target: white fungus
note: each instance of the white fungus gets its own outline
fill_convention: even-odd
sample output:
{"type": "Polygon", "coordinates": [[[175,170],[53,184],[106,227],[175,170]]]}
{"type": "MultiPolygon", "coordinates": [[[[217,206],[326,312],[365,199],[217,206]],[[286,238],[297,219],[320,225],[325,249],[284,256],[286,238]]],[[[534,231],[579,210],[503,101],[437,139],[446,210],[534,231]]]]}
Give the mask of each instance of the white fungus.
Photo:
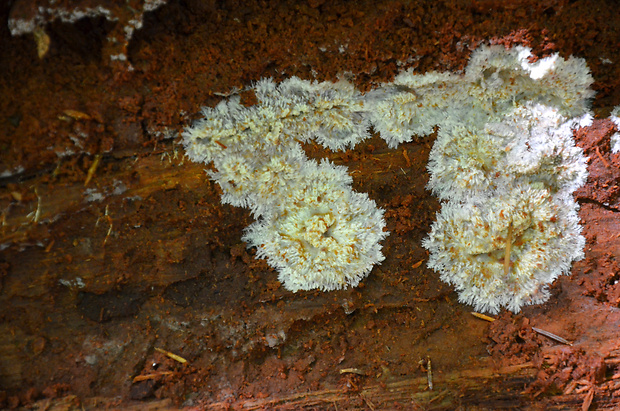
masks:
{"type": "Polygon", "coordinates": [[[332,151],[351,147],[368,137],[371,124],[390,147],[437,132],[437,139],[429,157],[430,189],[444,202],[430,233],[423,243],[430,253],[428,266],[439,272],[441,279],[455,286],[460,300],[482,311],[497,312],[504,307],[517,313],[523,305],[545,302],[548,297],[548,285],[560,275],[569,273],[572,262],[583,257],[584,242],[572,193],[586,181],[586,160],[573,139],[573,130],[592,122],[588,109],[592,79],[584,60],[553,55],[530,63],[530,50],[524,47],[481,46],[473,54],[463,74],[429,72],[421,75],[409,70],[362,96],[348,81],[318,83],[292,78],[277,85],[269,79],[259,81],[252,89],[258,102],[249,108],[241,105],[238,95],[202,111],[205,117],[182,134],[189,158],[215,165],[210,175],[223,189],[222,202],[250,208],[258,220],[247,229],[243,239],[279,271],[280,282],[292,292],[316,288],[327,291],[357,285],[383,257],[380,242],[386,236],[383,212],[367,195],[354,192],[346,168],[308,160],[299,143],[313,139],[332,151]]]}

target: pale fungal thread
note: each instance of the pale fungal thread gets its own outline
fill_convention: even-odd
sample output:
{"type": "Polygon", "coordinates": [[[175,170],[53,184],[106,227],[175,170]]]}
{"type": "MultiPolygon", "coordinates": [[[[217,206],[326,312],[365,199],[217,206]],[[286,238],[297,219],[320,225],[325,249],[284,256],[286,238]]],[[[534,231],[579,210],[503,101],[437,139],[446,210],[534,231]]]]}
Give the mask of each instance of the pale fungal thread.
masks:
{"type": "Polygon", "coordinates": [[[523,47],[482,46],[474,52],[463,74],[429,72],[422,76],[406,70],[390,82],[363,95],[348,81],[318,83],[292,78],[277,85],[271,80],[261,80],[252,87],[258,103],[250,107],[242,106],[237,95],[203,111],[204,118],[182,133],[187,153],[191,160],[214,164],[209,176],[223,188],[222,202],[250,208],[258,220],[247,229],[243,239],[279,271],[280,282],[291,292],[316,288],[327,291],[357,285],[383,257],[380,243],[387,235],[382,210],[365,194],[353,192],[346,168],[308,160],[299,143],[313,139],[332,151],[350,147],[368,137],[371,125],[391,147],[437,130],[437,139],[431,151],[428,168],[430,174],[429,189],[442,200],[442,207],[423,246],[430,251],[428,266],[456,288],[460,301],[473,305],[476,310],[497,313],[502,306],[517,313],[522,306],[545,301],[549,295],[547,287],[557,276],[569,273],[572,262],[583,257],[584,242],[572,193],[586,181],[586,162],[582,150],[574,145],[572,130],[592,122],[588,109],[592,79],[584,60],[572,57],[564,59],[555,54],[530,64],[530,50],[523,47]]]}

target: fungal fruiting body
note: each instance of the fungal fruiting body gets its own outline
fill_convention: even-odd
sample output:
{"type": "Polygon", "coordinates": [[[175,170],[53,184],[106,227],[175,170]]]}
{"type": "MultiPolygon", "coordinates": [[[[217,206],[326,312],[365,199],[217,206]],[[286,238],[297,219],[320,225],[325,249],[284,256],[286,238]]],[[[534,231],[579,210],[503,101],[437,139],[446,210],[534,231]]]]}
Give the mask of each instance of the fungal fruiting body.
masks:
{"type": "Polygon", "coordinates": [[[572,130],[592,122],[586,106],[593,93],[589,88],[592,79],[583,60],[572,58],[565,60],[556,55],[532,64],[528,62],[529,50],[521,47],[510,50],[496,46],[481,48],[473,54],[463,76],[428,74],[420,77],[410,72],[402,73],[387,89],[386,98],[378,103],[370,121],[380,130],[385,130],[392,144],[411,139],[411,135],[437,127],[437,139],[430,153],[428,168],[430,175],[429,188],[444,202],[430,233],[422,245],[430,251],[428,266],[440,273],[442,280],[456,286],[460,301],[473,305],[477,310],[497,313],[503,306],[517,313],[522,306],[542,302],[548,298],[548,285],[560,275],[569,273],[572,262],[583,257],[584,242],[572,193],[585,182],[587,174],[586,160],[581,149],[574,145],[572,130]],[[405,115],[393,110],[403,103],[405,115]]]}
{"type": "Polygon", "coordinates": [[[308,159],[299,143],[312,138],[328,148],[336,150],[351,146],[369,136],[364,103],[360,93],[348,82],[316,83],[292,78],[277,85],[271,80],[260,80],[253,89],[259,103],[250,107],[241,106],[238,96],[203,111],[205,118],[184,132],[184,141],[188,155],[194,161],[212,162],[216,170],[208,173],[223,189],[222,202],[250,208],[258,220],[247,229],[243,238],[251,246],[257,246],[257,257],[264,258],[279,271],[279,279],[286,288],[294,292],[316,288],[326,291],[354,286],[369,273],[373,266],[383,260],[380,242],[387,234],[382,210],[365,194],[354,192],[351,186],[352,180],[344,167],[338,167],[325,160],[319,163],[308,159]]]}
{"type": "Polygon", "coordinates": [[[428,166],[430,177],[428,188],[442,200],[442,208],[423,245],[431,253],[427,264],[458,290],[460,300],[481,311],[497,312],[503,306],[517,313],[522,306],[545,301],[549,295],[547,287],[559,275],[568,273],[572,262],[582,257],[584,243],[572,194],[586,179],[586,162],[582,150],[574,145],[572,131],[591,122],[587,101],[593,96],[590,86],[593,80],[583,59],[555,55],[530,63],[530,50],[523,47],[482,46],[474,52],[463,74],[430,72],[421,76],[408,69],[393,80],[363,95],[347,81],[316,83],[293,78],[276,85],[272,80],[261,80],[252,88],[258,103],[250,107],[242,106],[237,95],[203,111],[204,118],[182,133],[189,158],[214,164],[210,176],[223,188],[222,202],[250,208],[258,220],[247,229],[243,239],[276,269],[285,288],[294,291],[317,288],[325,291],[357,285],[383,257],[380,242],[386,236],[383,212],[367,195],[354,192],[345,169],[326,162],[309,161],[299,143],[313,139],[332,151],[347,148],[368,137],[371,125],[391,147],[437,131],[437,139],[431,151],[428,166]]]}
{"type": "Polygon", "coordinates": [[[452,135],[440,135],[433,149],[429,163],[431,186],[444,201],[430,234],[423,244],[430,252],[428,266],[441,274],[442,280],[454,285],[461,301],[473,305],[477,311],[497,313],[503,306],[517,313],[522,306],[546,301],[549,295],[546,287],[560,275],[569,273],[572,262],[582,258],[585,242],[578,224],[577,206],[572,197],[573,191],[584,183],[586,178],[586,161],[581,149],[575,146],[572,137],[573,129],[590,121],[588,116],[567,120],[551,107],[528,103],[516,107],[500,121],[491,122],[478,129],[460,129],[452,135]],[[510,259],[506,263],[506,249],[510,259]]]}
{"type": "Polygon", "coordinates": [[[385,237],[383,213],[366,194],[354,192],[350,186],[351,180],[343,167],[336,167],[326,161],[319,164],[309,161],[304,165],[301,176],[289,190],[287,197],[247,229],[244,239],[250,244],[258,247],[257,256],[266,258],[270,264],[279,270],[279,278],[286,288],[292,291],[312,289],[331,290],[357,285],[370,271],[373,265],[384,259],[379,242],[385,237]]]}
{"type": "Polygon", "coordinates": [[[502,306],[517,313],[523,305],[541,303],[549,298],[547,286],[560,275],[569,273],[571,262],[583,256],[584,239],[578,226],[577,207],[574,201],[564,198],[556,198],[546,189],[524,184],[518,184],[494,196],[468,200],[461,202],[451,201],[444,203],[424,245],[431,252],[428,265],[440,273],[442,280],[455,286],[461,302],[473,305],[477,311],[497,313],[502,306]],[[509,261],[505,260],[508,248],[509,261]]]}

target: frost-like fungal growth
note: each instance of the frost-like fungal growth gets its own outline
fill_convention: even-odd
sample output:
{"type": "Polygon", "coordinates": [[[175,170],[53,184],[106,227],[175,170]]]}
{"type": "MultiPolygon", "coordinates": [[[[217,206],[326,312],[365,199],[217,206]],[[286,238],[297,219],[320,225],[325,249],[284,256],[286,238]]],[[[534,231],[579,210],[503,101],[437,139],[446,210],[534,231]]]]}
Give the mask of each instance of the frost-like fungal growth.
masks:
{"type": "Polygon", "coordinates": [[[383,213],[366,194],[355,193],[351,187],[352,180],[343,167],[337,167],[328,162],[318,163],[308,160],[299,143],[312,139],[333,150],[343,149],[367,138],[369,125],[362,96],[350,83],[343,81],[336,83],[316,83],[292,78],[277,85],[270,79],[260,81],[253,87],[258,103],[250,107],[241,106],[238,95],[202,112],[205,117],[183,133],[187,155],[194,161],[212,162],[216,170],[208,173],[223,189],[222,202],[250,208],[258,220],[247,229],[244,239],[251,246],[257,246],[257,256],[265,259],[279,271],[279,279],[287,289],[294,291],[318,288],[326,291],[354,286],[369,273],[373,265],[384,260],[379,242],[386,236],[383,213]]]}
{"type": "Polygon", "coordinates": [[[440,199],[462,201],[473,196],[496,195],[495,190],[510,184],[516,179],[543,186],[554,192],[566,191],[571,193],[585,182],[587,175],[587,165],[581,149],[574,145],[572,129],[591,124],[592,117],[587,114],[579,118],[568,119],[562,116],[556,108],[527,102],[513,108],[501,117],[478,126],[441,128],[430,155],[428,168],[431,175],[429,186],[440,199]]]}
{"type": "Polygon", "coordinates": [[[372,124],[392,148],[403,142],[411,141],[412,137],[431,133],[436,126],[447,131],[462,128],[476,129],[511,112],[517,104],[536,103],[553,107],[567,118],[583,115],[587,110],[587,101],[595,94],[589,88],[593,80],[584,61],[573,57],[566,60],[556,55],[542,59],[535,63],[529,63],[530,49],[518,46],[507,51],[503,46],[482,46],[473,53],[464,75],[432,72],[419,76],[410,69],[398,75],[393,82],[369,93],[366,100],[374,105],[369,112],[372,124]]]}
{"type": "Polygon", "coordinates": [[[431,252],[428,264],[430,268],[440,272],[442,280],[454,285],[459,294],[459,301],[473,305],[476,310],[497,313],[502,306],[517,313],[523,305],[541,303],[549,298],[548,285],[560,275],[569,273],[572,261],[582,258],[585,241],[578,226],[577,205],[572,199],[559,195],[554,196],[546,189],[537,189],[527,184],[518,184],[514,187],[505,188],[486,199],[473,198],[463,202],[451,201],[443,205],[430,234],[423,244],[431,252]],[[508,246],[509,263],[505,260],[508,246]]]}
{"type": "Polygon", "coordinates": [[[335,150],[343,149],[369,137],[366,107],[360,93],[349,83],[343,80],[336,83],[315,83],[294,77],[277,85],[270,79],[260,80],[252,89],[257,97],[258,103],[250,107],[241,106],[239,96],[235,96],[227,101],[223,101],[214,108],[203,108],[204,118],[197,122],[183,133],[187,154],[194,161],[209,163],[228,156],[231,148],[241,150],[246,149],[245,155],[252,154],[259,150],[267,155],[274,150],[281,150],[283,145],[287,148],[310,139],[315,139],[326,147],[335,150]]]}
{"type": "Polygon", "coordinates": [[[369,273],[374,264],[384,259],[379,242],[385,237],[383,213],[367,195],[354,192],[350,187],[351,180],[343,167],[336,167],[326,161],[318,165],[310,160],[304,166],[297,181],[293,181],[286,197],[259,220],[248,228],[244,238],[249,244],[258,247],[257,256],[267,258],[269,264],[279,269],[279,278],[285,287],[293,292],[317,288],[325,291],[355,286],[369,273]]]}
{"type": "Polygon", "coordinates": [[[503,306],[517,313],[523,305],[544,302],[548,297],[547,286],[560,275],[569,273],[571,262],[582,258],[584,242],[576,213],[578,207],[572,198],[573,191],[584,183],[587,175],[586,160],[581,149],[574,145],[573,129],[592,123],[587,108],[593,93],[589,88],[593,80],[583,60],[572,58],[565,60],[556,55],[529,64],[530,50],[519,46],[509,51],[500,46],[479,48],[473,55],[463,75],[432,73],[420,76],[408,71],[398,76],[393,83],[371,93],[376,109],[371,110],[371,121],[391,146],[437,129],[437,139],[430,154],[428,168],[430,175],[429,187],[444,203],[430,234],[423,244],[431,252],[428,266],[439,272],[443,280],[455,286],[461,301],[473,305],[477,310],[497,313],[503,306]]]}
{"type": "Polygon", "coordinates": [[[324,161],[319,164],[308,160],[299,144],[312,138],[333,151],[351,146],[368,137],[370,124],[391,147],[437,131],[437,139],[429,157],[430,189],[444,202],[424,246],[430,251],[429,266],[439,272],[443,280],[455,286],[461,300],[482,311],[496,312],[503,306],[517,313],[523,305],[544,302],[548,297],[547,286],[560,275],[569,273],[572,261],[582,258],[584,243],[572,194],[586,180],[586,162],[582,150],[574,145],[573,130],[592,122],[587,108],[593,93],[589,87],[593,80],[584,61],[575,57],[564,59],[555,55],[530,63],[530,50],[523,47],[482,46],[475,52],[463,74],[430,72],[421,76],[408,69],[392,81],[362,96],[348,81],[317,83],[293,78],[276,85],[272,80],[261,80],[253,87],[258,103],[250,107],[241,106],[239,96],[204,110],[204,119],[185,131],[184,140],[189,158],[215,165],[210,176],[223,188],[222,202],[250,208],[259,220],[247,229],[244,239],[279,270],[281,283],[291,291],[315,288],[329,290],[356,285],[382,258],[380,242],[385,236],[383,213],[365,194],[355,193],[345,169],[324,161]]]}

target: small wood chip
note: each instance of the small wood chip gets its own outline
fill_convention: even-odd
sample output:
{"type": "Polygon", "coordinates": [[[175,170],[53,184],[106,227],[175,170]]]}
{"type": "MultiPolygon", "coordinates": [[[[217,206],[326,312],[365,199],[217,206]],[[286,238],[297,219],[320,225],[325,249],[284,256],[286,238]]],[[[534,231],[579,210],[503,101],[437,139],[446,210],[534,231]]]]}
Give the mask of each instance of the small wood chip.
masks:
{"type": "Polygon", "coordinates": [[[94,158],[93,162],[89,168],[87,174],[84,184],[85,188],[87,186],[93,177],[99,164],[101,158],[100,154],[96,154],[94,158]]]}
{"type": "Polygon", "coordinates": [[[595,149],[596,153],[601,161],[602,161],[606,168],[609,168],[609,164],[604,158],[600,152],[598,145],[595,149]]]}
{"type": "Polygon", "coordinates": [[[407,150],[405,149],[403,149],[403,157],[404,157],[406,161],[407,167],[411,167],[411,162],[408,156],[407,150]]]}
{"type": "Polygon", "coordinates": [[[92,118],[91,116],[86,113],[76,110],[71,109],[67,109],[62,112],[66,115],[76,120],[91,120],[92,118]]]}
{"type": "Polygon", "coordinates": [[[421,265],[424,261],[425,260],[421,260],[417,262],[410,267],[413,269],[420,267],[421,265]]]}
{"type": "Polygon", "coordinates": [[[40,60],[46,55],[49,50],[50,44],[51,44],[51,40],[49,36],[42,27],[38,27],[33,30],[33,34],[35,42],[37,46],[37,53],[40,60]]]}

